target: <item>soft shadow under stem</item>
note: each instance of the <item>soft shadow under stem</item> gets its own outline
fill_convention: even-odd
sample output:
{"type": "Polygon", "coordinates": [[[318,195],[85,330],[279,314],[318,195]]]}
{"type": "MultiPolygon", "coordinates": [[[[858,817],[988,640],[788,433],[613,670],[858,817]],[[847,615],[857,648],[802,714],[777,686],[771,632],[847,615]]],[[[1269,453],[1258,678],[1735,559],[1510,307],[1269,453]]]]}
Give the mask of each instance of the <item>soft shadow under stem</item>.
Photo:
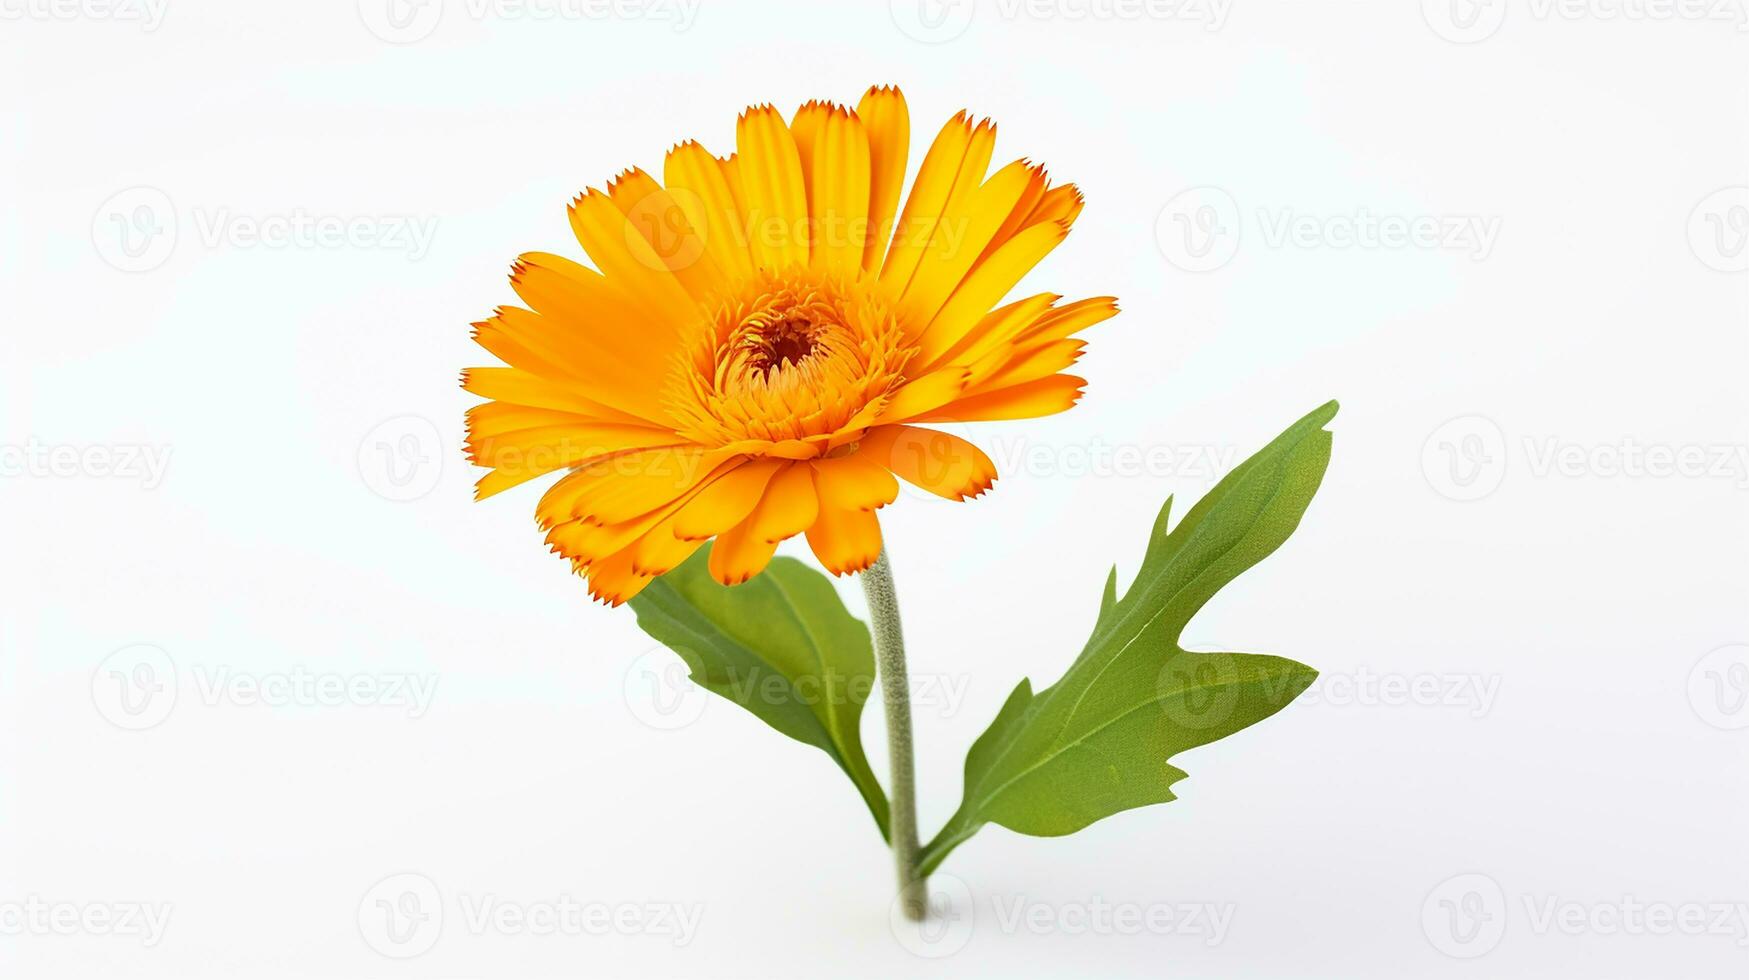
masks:
{"type": "Polygon", "coordinates": [[[898,892],[906,916],[913,920],[923,920],[927,907],[927,878],[919,873],[920,850],[917,829],[911,707],[899,611],[887,550],[883,550],[874,563],[859,576],[869,610],[887,723],[891,772],[890,787],[890,836],[898,877],[898,892]]]}

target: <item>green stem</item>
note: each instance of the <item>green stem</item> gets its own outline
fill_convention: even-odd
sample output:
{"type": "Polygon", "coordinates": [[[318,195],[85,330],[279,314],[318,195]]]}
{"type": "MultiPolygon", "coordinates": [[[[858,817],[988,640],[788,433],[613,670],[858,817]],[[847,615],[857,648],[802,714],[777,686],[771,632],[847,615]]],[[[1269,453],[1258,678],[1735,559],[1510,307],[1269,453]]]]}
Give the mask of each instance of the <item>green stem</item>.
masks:
{"type": "Polygon", "coordinates": [[[927,879],[919,870],[920,851],[917,828],[911,709],[899,611],[888,554],[884,549],[875,562],[859,576],[869,608],[887,723],[891,772],[890,787],[890,837],[897,871],[899,891],[905,914],[914,921],[923,919],[927,903],[927,879]]]}

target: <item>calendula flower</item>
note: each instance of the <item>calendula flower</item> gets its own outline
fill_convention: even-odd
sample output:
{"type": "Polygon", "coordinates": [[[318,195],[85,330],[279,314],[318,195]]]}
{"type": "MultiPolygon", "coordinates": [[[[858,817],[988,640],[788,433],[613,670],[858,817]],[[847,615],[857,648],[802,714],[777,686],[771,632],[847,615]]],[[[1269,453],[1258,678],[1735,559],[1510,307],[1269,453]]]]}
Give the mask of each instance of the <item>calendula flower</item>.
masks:
{"type": "Polygon", "coordinates": [[[999,305],[1027,272],[1063,240],[1083,203],[1074,185],[1051,186],[1043,168],[1020,160],[988,174],[997,129],[962,112],[948,121],[929,148],[902,209],[900,203],[909,150],[909,109],[897,88],[875,87],[854,108],[809,101],[787,123],[772,106],[753,106],[737,118],[737,152],[721,159],[691,140],[668,151],[661,183],[637,168],[571,202],[569,223],[594,268],[548,253],[526,253],[514,265],[510,282],[527,307],[505,307],[475,326],[477,342],[508,365],[465,371],[463,387],[490,400],[468,412],[469,458],[492,469],[477,484],[482,498],[559,469],[569,470],[541,497],[536,512],[551,547],[586,577],[592,595],[618,605],[714,537],[709,570],[724,584],[742,583],[765,568],[780,541],[803,533],[821,563],[835,575],[866,569],[882,552],[877,510],[897,497],[897,477],[952,500],[978,496],[993,485],[996,468],[977,447],[927,424],[1040,417],[1070,408],[1086,382],[1064,373],[1083,348],[1072,334],[1117,312],[1108,296],[1064,304],[1048,292],[999,305]]]}

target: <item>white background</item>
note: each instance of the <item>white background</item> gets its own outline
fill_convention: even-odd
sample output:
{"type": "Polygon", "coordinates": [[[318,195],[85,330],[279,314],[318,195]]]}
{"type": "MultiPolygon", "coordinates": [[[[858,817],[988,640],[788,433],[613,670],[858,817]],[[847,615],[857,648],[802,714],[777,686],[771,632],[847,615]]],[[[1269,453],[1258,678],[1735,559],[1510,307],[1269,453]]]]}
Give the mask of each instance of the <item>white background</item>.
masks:
{"type": "MultiPolygon", "coordinates": [[[[0,0],[0,251],[4,660],[0,708],[0,973],[8,977],[1322,977],[1742,977],[1749,955],[1749,904],[1749,647],[1748,497],[1749,38],[1735,0],[1713,7],[1235,0],[1229,5],[723,2],[520,8],[450,0],[389,10],[384,4],[0,0]],[[1196,497],[1226,468],[1328,397],[1342,398],[1330,475],[1297,536],[1219,597],[1186,633],[1199,646],[1284,653],[1324,671],[1308,696],[1257,728],[1182,756],[1181,798],[1048,841],[988,828],[943,866],[953,926],[921,940],[889,929],[890,866],[859,800],[829,762],[722,701],[651,701],[672,660],[542,549],[530,487],[475,505],[460,448],[459,368],[487,362],[466,325],[507,301],[509,260],[537,248],[581,257],[564,220],[568,197],[691,136],[724,153],[743,105],[855,98],[876,81],[902,84],[914,115],[913,167],[939,122],[963,106],[1001,122],[998,162],[1028,155],[1088,194],[1076,231],[1022,289],[1121,297],[1125,313],[1089,333],[1084,403],[1051,420],[972,427],[1005,471],[993,494],[962,506],[909,494],[884,512],[916,673],[924,835],[956,805],[963,753],[1021,675],[1047,684],[1082,646],[1109,565],[1128,577],[1164,496],[1196,497]],[[528,935],[470,918],[485,902],[537,910],[566,896],[622,916],[606,934],[528,935]],[[336,704],[250,693],[287,677],[357,685],[336,704]],[[316,219],[349,223],[347,240],[259,241],[251,232],[316,219]],[[1350,240],[1379,223],[1459,229],[1451,241],[1350,240]],[[101,922],[141,905],[169,915],[155,937],[101,922]],[[391,936],[381,899],[426,918],[391,936]],[[426,703],[392,687],[407,676],[436,687],[426,703]],[[1105,908],[1154,918],[1124,935],[1105,908]],[[657,906],[700,916],[683,937],[657,906]]],[[[886,771],[878,705],[864,730],[876,771],[886,771]]]]}

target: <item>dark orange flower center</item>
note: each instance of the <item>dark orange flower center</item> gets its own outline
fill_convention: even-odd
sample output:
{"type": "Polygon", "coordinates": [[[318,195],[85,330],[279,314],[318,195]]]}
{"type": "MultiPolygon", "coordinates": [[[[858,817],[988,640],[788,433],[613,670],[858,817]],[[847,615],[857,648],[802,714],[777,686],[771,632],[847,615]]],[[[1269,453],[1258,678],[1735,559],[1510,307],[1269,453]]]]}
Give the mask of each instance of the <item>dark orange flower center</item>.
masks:
{"type": "MultiPolygon", "coordinates": [[[[867,425],[889,392],[903,382],[903,369],[910,356],[889,301],[876,283],[801,270],[748,282],[740,292],[703,308],[694,341],[676,364],[664,395],[680,433],[699,445],[714,446],[768,443],[790,459],[826,454],[837,437],[854,438],[856,430],[867,425]]],[[[749,455],[761,455],[765,449],[748,445],[749,455]]]]}
{"type": "Polygon", "coordinates": [[[751,328],[743,340],[751,354],[748,364],[752,370],[763,372],[768,378],[773,369],[800,363],[814,351],[817,339],[821,331],[810,315],[790,313],[770,322],[755,321],[743,325],[743,329],[751,328]]]}

